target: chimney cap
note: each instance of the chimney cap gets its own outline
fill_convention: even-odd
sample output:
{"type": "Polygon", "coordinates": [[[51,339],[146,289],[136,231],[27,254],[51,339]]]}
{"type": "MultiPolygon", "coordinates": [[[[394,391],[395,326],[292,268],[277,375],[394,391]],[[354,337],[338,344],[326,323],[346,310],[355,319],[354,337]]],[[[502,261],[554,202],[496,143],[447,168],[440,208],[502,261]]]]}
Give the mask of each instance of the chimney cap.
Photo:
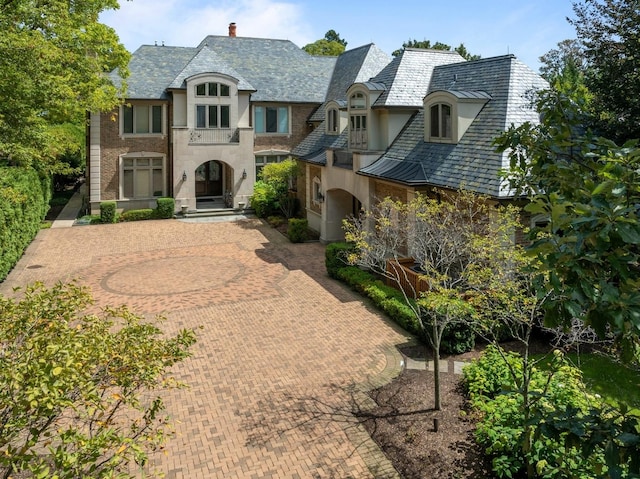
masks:
{"type": "Polygon", "coordinates": [[[236,37],[236,24],[237,23],[233,22],[229,24],[229,36],[232,37],[236,37]]]}

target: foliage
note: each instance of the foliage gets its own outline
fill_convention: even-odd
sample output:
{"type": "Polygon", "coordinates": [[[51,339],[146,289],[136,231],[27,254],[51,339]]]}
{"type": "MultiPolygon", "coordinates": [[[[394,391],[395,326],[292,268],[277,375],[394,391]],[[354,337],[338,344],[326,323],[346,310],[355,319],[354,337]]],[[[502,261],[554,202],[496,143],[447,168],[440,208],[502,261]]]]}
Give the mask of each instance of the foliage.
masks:
{"type": "Polygon", "coordinates": [[[602,337],[613,334],[624,358],[629,361],[638,349],[640,332],[640,278],[638,266],[640,259],[640,223],[638,219],[640,199],[640,150],[634,141],[620,147],[606,139],[597,137],[580,128],[584,114],[583,105],[556,91],[541,92],[537,103],[543,121],[538,125],[527,124],[511,128],[496,141],[499,150],[509,152],[511,167],[508,177],[515,191],[528,196],[530,203],[525,209],[532,215],[547,220],[546,225],[532,231],[532,242],[528,250],[539,260],[542,291],[549,296],[545,306],[545,321],[548,326],[570,328],[574,318],[580,319],[602,337]]]}
{"type": "Polygon", "coordinates": [[[175,198],[165,197],[167,198],[157,198],[157,206],[154,212],[154,217],[161,219],[169,219],[173,217],[175,210],[175,198]]]}
{"type": "Polygon", "coordinates": [[[288,223],[287,235],[290,241],[294,243],[300,243],[306,241],[308,238],[308,219],[289,218],[288,223]]]}
{"type": "Polygon", "coordinates": [[[491,457],[494,471],[498,477],[517,477],[521,474],[527,472],[528,477],[561,478],[568,477],[592,478],[598,470],[602,469],[603,459],[601,450],[584,455],[579,447],[565,443],[563,437],[540,434],[541,429],[534,431],[530,424],[545,424],[557,413],[571,409],[577,417],[586,413],[591,405],[597,403],[596,398],[586,392],[579,370],[569,365],[559,351],[554,352],[551,368],[547,370],[531,369],[532,375],[529,383],[531,402],[528,406],[522,402],[527,400],[520,392],[525,380],[525,372],[522,368],[523,362],[517,353],[506,353],[496,346],[490,345],[480,359],[463,369],[463,379],[473,407],[480,419],[476,431],[476,439],[491,457]],[[530,416],[526,415],[529,408],[532,412],[530,416]]]}
{"type": "Polygon", "coordinates": [[[262,180],[259,180],[254,183],[253,192],[250,198],[250,204],[258,217],[263,218],[276,213],[277,209],[276,203],[277,201],[277,193],[274,187],[270,184],[262,180]]]}
{"type": "Polygon", "coordinates": [[[118,221],[126,222],[129,221],[134,221],[149,220],[155,218],[154,210],[150,208],[144,209],[134,209],[125,211],[121,213],[118,217],[118,221]]]}
{"type": "Polygon", "coordinates": [[[0,96],[3,100],[0,104],[0,156],[8,159],[13,164],[27,165],[33,164],[44,171],[55,170],[54,158],[66,151],[69,145],[67,141],[60,142],[54,126],[69,123],[82,125],[86,111],[108,111],[119,103],[122,91],[114,86],[106,73],[115,70],[126,77],[129,55],[112,28],[98,22],[101,11],[118,8],[117,0],[93,0],[79,1],[52,0],[43,5],[38,2],[6,1],[0,5],[0,69],[0,96]]]}
{"type": "Polygon", "coordinates": [[[50,180],[31,168],[0,167],[0,282],[4,279],[20,258],[27,247],[38,232],[48,210],[48,204],[51,193],[50,180]]]}
{"type": "Polygon", "coordinates": [[[323,39],[320,39],[313,43],[305,45],[302,49],[311,55],[318,56],[338,56],[345,51],[347,43],[344,39],[340,38],[339,34],[333,30],[329,30],[323,39]]]}
{"type": "Polygon", "coordinates": [[[104,201],[100,203],[100,218],[101,222],[106,224],[111,223],[115,223],[117,218],[116,211],[117,203],[114,201],[104,201]]]}
{"type": "Polygon", "coordinates": [[[558,43],[556,48],[551,50],[540,57],[539,60],[541,64],[540,71],[540,75],[552,84],[556,78],[561,75],[565,69],[570,68],[577,70],[579,72],[584,73],[587,67],[585,57],[584,50],[581,43],[575,39],[567,39],[558,43]]]}
{"type": "Polygon", "coordinates": [[[575,18],[568,20],[575,27],[587,67],[585,73],[585,84],[594,97],[593,106],[597,126],[604,136],[624,144],[627,140],[640,138],[640,127],[638,123],[640,116],[640,59],[637,54],[640,49],[640,10],[636,1],[626,0],[584,0],[573,5],[575,18]]]}
{"type": "MultiPolygon", "coordinates": [[[[377,203],[371,210],[362,212],[359,217],[344,220],[345,238],[355,245],[355,252],[349,256],[350,262],[370,269],[398,285],[404,295],[406,305],[413,311],[416,322],[433,351],[435,370],[439,371],[439,360],[445,331],[463,331],[470,328],[456,326],[475,322],[476,311],[468,296],[469,292],[481,293],[487,297],[493,292],[476,280],[478,271],[493,271],[496,276],[506,277],[513,273],[513,265],[503,257],[513,249],[512,238],[515,210],[505,208],[498,214],[491,207],[487,198],[462,189],[456,192],[436,191],[433,197],[419,195],[406,204],[387,198],[377,203]],[[387,268],[387,264],[397,264],[402,257],[411,257],[421,269],[420,284],[426,285],[421,292],[409,281],[405,268],[387,268]]],[[[440,409],[439,374],[435,374],[435,408],[440,409]]],[[[472,343],[473,334],[462,334],[468,347],[472,343]]]]}
{"type": "Polygon", "coordinates": [[[148,322],[123,307],[117,309],[107,308],[100,316],[83,312],[93,303],[87,289],[71,284],[58,284],[48,289],[39,283],[24,289],[21,299],[0,298],[0,477],[114,478],[130,478],[133,464],[144,465],[148,453],[161,447],[170,432],[170,425],[162,414],[163,400],[153,389],[169,389],[181,386],[169,374],[171,367],[189,356],[188,348],[196,341],[193,331],[183,330],[173,336],[166,336],[154,322],[148,322]]]}
{"type": "Polygon", "coordinates": [[[325,253],[325,264],[328,275],[332,278],[337,279],[338,269],[345,267],[348,263],[347,258],[354,248],[352,244],[343,242],[337,242],[335,243],[331,243],[326,246],[325,253]]]}
{"type": "Polygon", "coordinates": [[[261,179],[255,183],[253,194],[250,199],[252,205],[258,217],[266,217],[275,213],[279,210],[286,218],[290,218],[294,216],[296,212],[298,204],[295,195],[290,194],[290,190],[293,186],[299,171],[299,166],[296,160],[290,157],[279,163],[269,163],[265,165],[261,172],[261,179]]]}
{"type": "Polygon", "coordinates": [[[453,51],[457,52],[464,58],[469,61],[481,59],[481,55],[474,55],[470,54],[462,43],[456,48],[452,49],[451,46],[440,42],[436,42],[432,45],[430,40],[419,41],[414,39],[409,39],[408,41],[404,42],[401,49],[395,50],[391,55],[395,57],[400,55],[404,49],[409,48],[432,49],[436,50],[453,51]]]}

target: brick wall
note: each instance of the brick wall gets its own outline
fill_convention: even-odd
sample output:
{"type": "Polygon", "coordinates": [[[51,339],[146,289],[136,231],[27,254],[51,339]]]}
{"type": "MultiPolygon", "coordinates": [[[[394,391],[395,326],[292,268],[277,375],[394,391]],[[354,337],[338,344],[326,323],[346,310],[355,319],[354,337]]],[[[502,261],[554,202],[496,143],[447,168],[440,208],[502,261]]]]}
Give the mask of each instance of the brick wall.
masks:
{"type": "Polygon", "coordinates": [[[271,149],[276,150],[290,151],[304,139],[314,128],[308,124],[308,119],[313,111],[319,106],[316,104],[295,104],[291,106],[291,124],[292,128],[291,135],[265,134],[256,134],[254,142],[254,151],[258,151],[271,149]]]}
{"type": "MultiPolygon", "coordinates": [[[[119,125],[117,111],[101,114],[101,136],[100,140],[101,146],[101,169],[100,173],[101,189],[100,195],[102,200],[118,200],[119,188],[119,156],[129,152],[145,151],[163,154],[169,159],[169,141],[168,137],[135,138],[121,139],[119,135],[119,125]]],[[[167,161],[167,170],[169,170],[169,161],[167,161]]]]}
{"type": "Polygon", "coordinates": [[[373,193],[374,198],[383,199],[390,196],[393,200],[405,202],[407,201],[407,190],[405,187],[384,182],[375,181],[373,193]]]}

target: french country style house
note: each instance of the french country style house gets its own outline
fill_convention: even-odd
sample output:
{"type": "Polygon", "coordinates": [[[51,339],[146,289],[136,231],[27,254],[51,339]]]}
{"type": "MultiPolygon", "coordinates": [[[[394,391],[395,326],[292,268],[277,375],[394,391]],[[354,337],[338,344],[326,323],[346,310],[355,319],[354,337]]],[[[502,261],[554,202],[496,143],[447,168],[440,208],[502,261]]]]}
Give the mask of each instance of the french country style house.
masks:
{"type": "Polygon", "coordinates": [[[293,156],[303,165],[296,186],[303,214],[325,242],[343,239],[341,219],[371,205],[378,199],[390,196],[404,201],[435,188],[457,189],[464,186],[499,202],[513,200],[513,194],[500,179],[499,171],[509,165],[505,154],[496,153],[492,140],[512,125],[539,121],[530,105],[529,91],[549,87],[540,76],[512,55],[467,61],[455,52],[407,48],[394,59],[372,44],[349,50],[337,57],[312,57],[289,41],[238,37],[235,24],[230,24],[228,36],[208,36],[196,47],[142,46],[132,56],[127,99],[117,111],[90,115],[88,134],[88,189],[91,211],[97,211],[101,201],[116,200],[120,209],[154,207],[156,197],[170,196],[176,199],[176,212],[216,208],[248,208],[256,176],[265,164],[293,156]]]}

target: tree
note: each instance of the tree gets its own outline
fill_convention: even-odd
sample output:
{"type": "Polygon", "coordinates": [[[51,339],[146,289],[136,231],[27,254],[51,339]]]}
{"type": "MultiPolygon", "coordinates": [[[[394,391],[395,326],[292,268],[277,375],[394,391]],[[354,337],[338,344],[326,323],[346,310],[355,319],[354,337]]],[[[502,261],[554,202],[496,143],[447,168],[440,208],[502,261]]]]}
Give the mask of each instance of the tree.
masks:
{"type": "Polygon", "coordinates": [[[640,49],[640,5],[634,0],[585,0],[580,3],[574,3],[573,7],[576,18],[568,20],[575,28],[587,65],[585,82],[588,88],[594,95],[595,124],[601,131],[602,135],[621,143],[631,139],[640,138],[640,78],[640,59],[637,54],[640,49]]]}
{"type": "Polygon", "coordinates": [[[506,233],[508,228],[496,226],[508,224],[514,210],[503,210],[501,214],[494,214],[486,198],[465,190],[452,193],[438,191],[438,197],[434,198],[418,195],[406,204],[386,198],[367,211],[363,211],[359,217],[344,220],[345,239],[355,244],[355,252],[348,257],[350,263],[366,267],[397,284],[432,349],[434,364],[434,383],[435,409],[441,409],[440,394],[439,363],[442,338],[446,330],[460,324],[467,325],[473,321],[474,309],[468,298],[471,286],[469,273],[480,262],[491,261],[490,269],[506,268],[508,264],[495,262],[483,252],[489,243],[496,243],[503,246],[510,244],[510,230],[507,236],[496,236],[499,232],[506,233]],[[421,280],[426,283],[425,291],[416,291],[407,280],[406,269],[399,267],[399,260],[404,257],[412,257],[419,268],[421,280]]]}
{"type": "Polygon", "coordinates": [[[567,39],[557,43],[557,48],[551,50],[540,57],[539,60],[541,64],[540,73],[546,80],[552,83],[556,77],[560,76],[565,69],[569,66],[574,68],[583,73],[586,71],[587,67],[584,51],[581,43],[575,39],[567,39]]]}
{"type": "Polygon", "coordinates": [[[311,55],[320,56],[337,56],[344,52],[347,44],[347,41],[341,38],[338,33],[333,30],[329,30],[323,39],[320,39],[313,43],[305,45],[302,49],[311,55]]]}
{"type": "MultiPolygon", "coordinates": [[[[400,55],[404,49],[411,48],[432,49],[437,50],[452,51],[451,46],[440,42],[436,42],[432,45],[429,40],[418,41],[414,39],[409,39],[408,41],[404,42],[401,49],[395,50],[392,54],[393,57],[400,55]]],[[[457,52],[468,61],[480,59],[480,55],[473,55],[468,52],[465,46],[462,43],[457,47],[452,50],[457,52]]]]}
{"type": "Polygon", "coordinates": [[[36,284],[25,288],[21,300],[0,297],[0,477],[57,477],[61,479],[129,477],[132,463],[144,465],[149,451],[160,448],[170,432],[170,425],[162,414],[163,400],[154,390],[181,386],[170,374],[171,367],[189,356],[188,348],[196,341],[193,330],[182,330],[174,336],[164,335],[155,322],[149,322],[125,308],[106,308],[100,316],[83,312],[92,302],[87,289],[71,284],[58,284],[51,288],[36,284]]]}
{"type": "Polygon", "coordinates": [[[547,223],[533,230],[529,251],[538,258],[542,266],[541,271],[548,280],[541,284],[550,295],[544,307],[547,326],[569,329],[576,317],[602,337],[612,334],[623,359],[628,360],[638,356],[640,344],[640,199],[640,151],[635,140],[619,147],[614,142],[594,135],[582,126],[586,123],[583,105],[558,91],[550,90],[541,93],[536,102],[542,121],[537,125],[528,123],[508,131],[496,140],[498,150],[510,153],[511,167],[508,176],[516,191],[527,196],[530,202],[524,209],[547,223]]]}
{"type": "Polygon", "coordinates": [[[265,165],[260,174],[260,179],[254,184],[254,192],[250,199],[252,207],[255,209],[258,216],[263,217],[279,212],[287,218],[290,218],[295,215],[297,207],[297,199],[289,192],[293,189],[299,169],[299,164],[292,158],[290,157],[278,163],[269,163],[265,165]]]}
{"type": "Polygon", "coordinates": [[[114,87],[106,73],[115,70],[126,77],[129,55],[113,29],[98,22],[99,14],[104,10],[118,8],[117,0],[59,0],[26,2],[22,0],[9,0],[0,3],[0,96],[3,100],[0,104],[0,158],[12,164],[27,165],[32,163],[50,170],[53,159],[65,150],[58,148],[50,127],[65,123],[83,124],[86,111],[110,110],[119,102],[123,92],[114,87]]]}

